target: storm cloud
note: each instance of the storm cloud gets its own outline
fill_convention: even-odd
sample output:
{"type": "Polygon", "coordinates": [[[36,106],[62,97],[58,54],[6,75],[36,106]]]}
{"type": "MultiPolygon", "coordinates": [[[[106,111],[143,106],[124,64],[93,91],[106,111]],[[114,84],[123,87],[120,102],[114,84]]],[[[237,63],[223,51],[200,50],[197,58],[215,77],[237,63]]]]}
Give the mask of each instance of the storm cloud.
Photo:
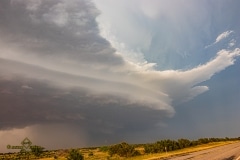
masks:
{"type": "MultiPolygon", "coordinates": [[[[110,40],[103,38],[100,34],[99,25],[96,19],[101,13],[92,2],[85,0],[53,0],[49,1],[41,0],[1,0],[0,5],[0,99],[1,104],[0,121],[0,135],[4,136],[8,133],[22,133],[18,136],[27,136],[49,148],[64,148],[74,146],[84,146],[114,143],[124,139],[131,133],[146,132],[165,125],[163,120],[174,116],[175,112],[174,105],[190,100],[208,90],[207,86],[199,85],[217,73],[234,64],[236,57],[240,55],[240,48],[226,49],[218,51],[213,59],[204,64],[192,68],[188,70],[169,70],[159,71],[154,68],[152,64],[144,60],[144,56],[139,60],[132,60],[122,52],[126,51],[117,49],[110,40]],[[57,141],[63,137],[72,139],[69,141],[57,141]],[[50,142],[53,137],[54,142],[50,142]]],[[[1,147],[10,142],[5,141],[1,147]]],[[[149,16],[154,16],[154,13],[149,13],[149,16]]],[[[231,31],[222,33],[230,33],[231,31]]]]}

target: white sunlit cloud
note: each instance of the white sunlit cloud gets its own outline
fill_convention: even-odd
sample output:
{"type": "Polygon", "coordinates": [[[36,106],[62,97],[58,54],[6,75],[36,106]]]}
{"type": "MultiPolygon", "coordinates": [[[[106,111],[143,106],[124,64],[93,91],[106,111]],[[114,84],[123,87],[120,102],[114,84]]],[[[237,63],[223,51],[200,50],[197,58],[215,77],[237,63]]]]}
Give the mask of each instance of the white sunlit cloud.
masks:
{"type": "Polygon", "coordinates": [[[232,33],[234,32],[232,31],[226,31],[222,33],[216,38],[215,44],[216,43],[217,43],[226,38],[232,33]]]}
{"type": "Polygon", "coordinates": [[[236,41],[237,40],[233,39],[229,42],[228,46],[231,47],[235,46],[236,42],[236,41]]]}
{"type": "MultiPolygon", "coordinates": [[[[233,33],[235,32],[233,31],[229,30],[231,31],[226,31],[218,35],[214,43],[211,44],[205,47],[206,48],[210,47],[214,45],[227,38],[233,33]]],[[[235,45],[235,41],[233,40],[232,39],[229,43],[229,47],[231,47],[235,45]]]]}
{"type": "MultiPolygon", "coordinates": [[[[112,31],[113,30],[110,24],[102,23],[101,19],[100,21],[99,19],[99,24],[100,32],[101,36],[108,40],[110,42],[111,46],[115,48],[117,52],[115,53],[124,57],[124,59],[133,65],[136,65],[136,67],[139,67],[143,69],[149,70],[154,69],[154,68],[156,64],[154,63],[148,63],[144,58],[144,57],[143,53],[139,50],[134,50],[129,48],[124,42],[120,42],[116,37],[112,31]]],[[[146,37],[148,37],[147,35],[146,37]]],[[[146,40],[145,38],[144,40],[146,40]]]]}

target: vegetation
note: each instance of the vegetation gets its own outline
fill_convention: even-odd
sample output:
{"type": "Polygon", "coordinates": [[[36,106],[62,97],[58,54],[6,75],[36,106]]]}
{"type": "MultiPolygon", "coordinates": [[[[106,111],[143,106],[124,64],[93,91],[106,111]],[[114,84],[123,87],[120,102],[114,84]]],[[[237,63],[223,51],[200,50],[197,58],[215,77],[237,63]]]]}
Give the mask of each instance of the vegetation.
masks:
{"type": "Polygon", "coordinates": [[[109,152],[110,156],[114,156],[112,155],[116,154],[122,157],[130,157],[140,155],[140,153],[136,150],[135,150],[134,146],[130,145],[125,142],[118,144],[111,146],[110,145],[109,152]]]}
{"type": "Polygon", "coordinates": [[[109,150],[109,146],[103,146],[98,149],[103,152],[107,152],[109,150]]]}
{"type": "Polygon", "coordinates": [[[67,158],[67,160],[83,160],[84,159],[83,155],[79,152],[80,151],[76,149],[72,149],[69,154],[67,158]]]}
{"type": "Polygon", "coordinates": [[[176,141],[174,140],[164,140],[158,141],[155,143],[149,144],[145,144],[144,147],[145,153],[160,153],[170,151],[179,150],[177,149],[182,149],[199,145],[203,144],[207,144],[211,142],[217,142],[233,140],[240,140],[240,138],[231,138],[225,137],[227,138],[201,138],[195,141],[191,141],[187,139],[180,139],[176,141]]]}
{"type": "Polygon", "coordinates": [[[39,157],[43,152],[44,148],[40,146],[31,146],[31,152],[37,157],[39,157]]]}
{"type": "Polygon", "coordinates": [[[200,150],[214,147],[231,143],[234,141],[239,141],[240,137],[236,138],[231,138],[225,137],[227,138],[201,138],[197,140],[180,139],[176,140],[171,140],[169,139],[165,140],[161,140],[154,143],[142,144],[129,144],[125,142],[109,146],[95,147],[78,149],[66,150],[60,150],[44,151],[44,148],[37,146],[32,146],[30,151],[27,152],[23,150],[17,153],[0,153],[0,160],[23,160],[27,159],[44,160],[84,160],[82,159],[89,160],[96,160],[94,159],[103,160],[124,160],[122,159],[137,160],[146,159],[155,157],[159,158],[173,155],[187,153],[200,150]]]}

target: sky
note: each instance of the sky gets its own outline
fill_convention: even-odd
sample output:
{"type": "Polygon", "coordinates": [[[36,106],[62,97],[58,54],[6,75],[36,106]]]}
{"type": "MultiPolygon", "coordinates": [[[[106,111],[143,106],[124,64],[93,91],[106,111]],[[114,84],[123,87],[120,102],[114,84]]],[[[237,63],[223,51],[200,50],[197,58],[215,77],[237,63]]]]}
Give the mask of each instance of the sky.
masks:
{"type": "Polygon", "coordinates": [[[101,0],[0,0],[0,152],[8,152],[7,145],[19,145],[24,138],[28,137],[33,144],[40,145],[48,149],[53,149],[109,145],[122,142],[135,143],[143,143],[154,142],[160,139],[176,139],[180,138],[197,139],[201,137],[240,137],[240,104],[239,100],[240,94],[240,22],[239,18],[240,12],[238,8],[240,4],[239,0],[204,0],[200,1],[196,0],[189,1],[185,0],[121,0],[115,1],[101,0]]]}

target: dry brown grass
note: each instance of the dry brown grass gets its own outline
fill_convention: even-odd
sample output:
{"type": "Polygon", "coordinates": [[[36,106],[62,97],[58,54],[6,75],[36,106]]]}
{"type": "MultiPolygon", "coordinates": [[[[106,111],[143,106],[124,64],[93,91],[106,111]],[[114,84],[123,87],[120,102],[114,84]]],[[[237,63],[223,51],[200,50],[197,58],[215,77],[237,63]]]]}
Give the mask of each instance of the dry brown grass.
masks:
{"type": "MultiPolygon", "coordinates": [[[[103,152],[98,149],[100,148],[92,149],[80,149],[80,151],[84,156],[84,160],[153,160],[157,158],[164,158],[178,155],[185,154],[202,150],[216,147],[232,143],[238,142],[240,141],[230,141],[226,142],[216,142],[200,145],[179,150],[173,151],[166,153],[147,154],[146,154],[139,156],[128,158],[121,157],[117,156],[110,157],[107,152],[103,152]]],[[[45,158],[39,160],[54,160],[53,156],[52,158],[45,158]]],[[[66,160],[66,158],[58,156],[58,160],[66,160]]],[[[142,152],[144,149],[140,147],[136,149],[142,152]]]]}
{"type": "Polygon", "coordinates": [[[174,151],[173,151],[166,153],[147,154],[135,157],[127,158],[124,159],[128,160],[152,160],[158,158],[163,158],[175,156],[183,154],[185,154],[198,151],[207,149],[216,147],[233,143],[240,142],[238,141],[230,141],[226,142],[214,142],[210,143],[187,148],[174,151]]]}

